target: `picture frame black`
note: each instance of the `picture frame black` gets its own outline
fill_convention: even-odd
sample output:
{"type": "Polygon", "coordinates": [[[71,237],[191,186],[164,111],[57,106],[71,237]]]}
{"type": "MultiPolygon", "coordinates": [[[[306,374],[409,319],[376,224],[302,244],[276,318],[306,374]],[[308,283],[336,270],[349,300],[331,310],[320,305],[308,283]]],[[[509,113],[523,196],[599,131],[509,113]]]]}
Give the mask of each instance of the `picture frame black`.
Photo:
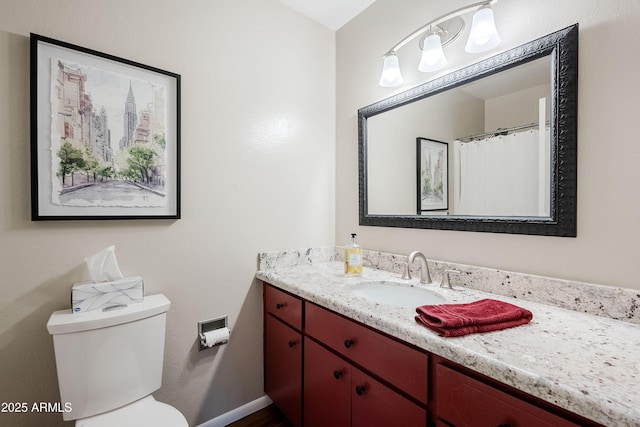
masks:
{"type": "Polygon", "coordinates": [[[444,211],[448,210],[448,150],[449,144],[444,142],[422,137],[416,137],[416,166],[417,214],[422,214],[423,212],[444,211]]]}
{"type": "Polygon", "coordinates": [[[31,194],[31,217],[32,221],[78,220],[180,219],[180,205],[180,124],[181,118],[180,95],[181,75],[172,72],[37,34],[30,33],[31,194]]]}

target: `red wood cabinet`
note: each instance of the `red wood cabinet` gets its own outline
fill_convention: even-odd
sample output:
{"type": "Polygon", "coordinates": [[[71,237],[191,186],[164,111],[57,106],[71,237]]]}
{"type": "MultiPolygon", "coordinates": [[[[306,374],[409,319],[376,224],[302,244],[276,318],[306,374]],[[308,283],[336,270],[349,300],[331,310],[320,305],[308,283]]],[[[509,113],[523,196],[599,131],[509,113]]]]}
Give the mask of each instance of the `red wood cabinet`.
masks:
{"type": "Polygon", "coordinates": [[[427,412],[425,408],[420,407],[363,372],[354,368],[352,378],[352,402],[352,427],[388,426],[423,427],[427,426],[427,412]]]}
{"type": "Polygon", "coordinates": [[[305,333],[311,336],[357,364],[364,367],[372,373],[402,390],[421,402],[427,403],[427,379],[428,359],[426,354],[343,317],[311,303],[305,303],[305,333]]]}
{"type": "Polygon", "coordinates": [[[355,367],[309,338],[305,337],[304,356],[304,427],[340,427],[345,426],[362,427],[385,426],[426,427],[426,410],[401,395],[355,367]]]}
{"type": "MultiPolygon", "coordinates": [[[[284,323],[282,319],[273,315],[267,305],[282,299],[273,297],[284,297],[290,304],[285,308],[291,308],[290,296],[270,287],[265,287],[264,345],[264,388],[266,393],[295,426],[302,426],[302,348],[303,344],[301,331],[295,329],[284,323]]],[[[281,312],[285,314],[285,319],[295,322],[296,315],[290,315],[296,311],[286,309],[281,312]]],[[[273,303],[273,311],[281,313],[280,309],[276,309],[273,303]]],[[[301,307],[302,302],[298,301],[301,307]]],[[[298,307],[294,303],[293,307],[298,307]]]]}
{"type": "Polygon", "coordinates": [[[441,364],[436,364],[435,381],[436,411],[438,419],[456,427],[494,427],[498,426],[519,427],[577,427],[578,425],[547,411],[501,391],[441,364]]]}
{"type": "Polygon", "coordinates": [[[299,298],[271,286],[264,286],[264,305],[265,313],[269,313],[283,321],[298,330],[302,330],[302,313],[303,301],[299,298]]]}
{"type": "Polygon", "coordinates": [[[305,427],[349,426],[351,418],[351,374],[352,368],[350,364],[341,358],[320,346],[312,340],[305,338],[304,345],[304,423],[305,427]]]}

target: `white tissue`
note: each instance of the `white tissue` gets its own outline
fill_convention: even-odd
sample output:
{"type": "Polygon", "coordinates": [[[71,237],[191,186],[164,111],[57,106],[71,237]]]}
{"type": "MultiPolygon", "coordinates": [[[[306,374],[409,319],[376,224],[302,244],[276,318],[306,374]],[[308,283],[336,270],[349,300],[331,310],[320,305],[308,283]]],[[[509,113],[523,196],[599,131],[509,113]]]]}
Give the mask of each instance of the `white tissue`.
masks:
{"type": "Polygon", "coordinates": [[[96,254],[86,258],[85,261],[89,271],[92,282],[102,282],[123,279],[123,276],[119,268],[115,255],[115,246],[109,246],[96,254]]]}
{"type": "Polygon", "coordinates": [[[228,327],[217,329],[210,331],[204,333],[202,339],[202,344],[206,347],[212,347],[216,345],[227,343],[229,340],[230,335],[230,331],[228,327]]]}

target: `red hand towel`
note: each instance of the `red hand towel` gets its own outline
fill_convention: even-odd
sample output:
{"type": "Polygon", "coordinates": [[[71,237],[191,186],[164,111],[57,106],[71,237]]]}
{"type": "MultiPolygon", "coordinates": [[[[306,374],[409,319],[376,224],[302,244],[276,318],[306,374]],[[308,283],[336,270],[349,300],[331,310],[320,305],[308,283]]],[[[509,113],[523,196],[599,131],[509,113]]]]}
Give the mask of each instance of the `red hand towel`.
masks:
{"type": "Polygon", "coordinates": [[[452,304],[430,305],[421,306],[415,310],[418,314],[415,318],[417,322],[433,330],[442,336],[449,337],[461,336],[474,333],[494,331],[514,327],[528,323],[533,317],[530,311],[505,302],[491,299],[483,299],[472,303],[462,304],[452,304]]]}

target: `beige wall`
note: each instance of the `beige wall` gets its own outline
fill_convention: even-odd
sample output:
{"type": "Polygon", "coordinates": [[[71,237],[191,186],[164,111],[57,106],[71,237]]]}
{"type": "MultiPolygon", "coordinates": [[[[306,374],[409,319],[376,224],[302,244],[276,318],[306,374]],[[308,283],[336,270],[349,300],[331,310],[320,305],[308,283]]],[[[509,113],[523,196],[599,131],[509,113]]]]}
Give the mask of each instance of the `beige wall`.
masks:
{"type": "Polygon", "coordinates": [[[503,42],[496,51],[475,56],[463,53],[464,41],[457,41],[446,49],[450,65],[438,75],[576,23],[580,23],[578,155],[578,220],[577,238],[565,238],[358,226],[357,109],[434,78],[434,74],[423,74],[416,70],[420,50],[409,45],[398,53],[406,82],[399,88],[381,88],[377,84],[382,66],[382,55],[399,40],[431,19],[470,3],[466,0],[378,0],[359,16],[337,32],[337,147],[336,244],[345,244],[350,232],[357,232],[360,244],[367,248],[399,253],[421,250],[430,258],[604,284],[640,289],[640,148],[637,123],[640,112],[640,86],[637,81],[640,58],[636,53],[640,42],[640,3],[636,0],[519,0],[501,1],[493,6],[503,42]]]}
{"type": "MultiPolygon", "coordinates": [[[[142,0],[76,1],[0,0],[0,402],[59,402],[52,343],[44,325],[52,311],[68,307],[71,283],[88,278],[82,259],[113,243],[123,272],[143,276],[147,294],[164,293],[173,302],[169,313],[163,387],[154,396],[179,408],[193,426],[262,396],[262,349],[261,290],[254,278],[258,251],[333,244],[334,229],[335,97],[335,33],[272,0],[142,0]],[[145,221],[31,222],[29,195],[29,32],[37,33],[182,74],[182,219],[177,221],[145,221]],[[232,335],[229,345],[199,353],[196,346],[197,321],[228,314],[232,335]]],[[[0,426],[63,426],[61,414],[0,414],[0,426]]]]}

